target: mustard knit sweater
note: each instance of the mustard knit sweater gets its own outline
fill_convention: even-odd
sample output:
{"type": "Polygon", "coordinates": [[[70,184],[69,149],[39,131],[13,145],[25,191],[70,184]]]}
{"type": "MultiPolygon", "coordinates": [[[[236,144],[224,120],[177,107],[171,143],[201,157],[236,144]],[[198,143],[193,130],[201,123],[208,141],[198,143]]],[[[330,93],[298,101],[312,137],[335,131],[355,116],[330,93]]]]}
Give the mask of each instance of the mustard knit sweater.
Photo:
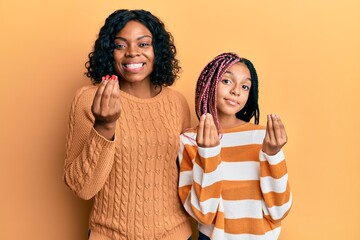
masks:
{"type": "Polygon", "coordinates": [[[137,98],[120,90],[121,115],[117,122],[114,141],[109,141],[98,134],[93,127],[94,118],[91,112],[91,105],[98,86],[87,86],[78,90],[71,107],[64,173],[64,179],[66,183],[80,198],[89,199],[95,197],[90,217],[91,240],[146,239],[183,240],[188,238],[191,234],[191,229],[187,215],[182,206],[177,193],[178,171],[176,160],[179,147],[179,134],[190,125],[190,113],[188,105],[184,97],[179,93],[165,86],[157,96],[147,99],[137,98]]]}

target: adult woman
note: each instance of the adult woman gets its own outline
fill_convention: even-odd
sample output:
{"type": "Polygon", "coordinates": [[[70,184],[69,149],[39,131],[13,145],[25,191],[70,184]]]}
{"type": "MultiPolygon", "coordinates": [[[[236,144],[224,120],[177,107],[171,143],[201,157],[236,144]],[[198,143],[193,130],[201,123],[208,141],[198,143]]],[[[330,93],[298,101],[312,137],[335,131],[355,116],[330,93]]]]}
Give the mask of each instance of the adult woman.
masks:
{"type": "Polygon", "coordinates": [[[167,87],[174,83],[180,68],[175,57],[176,51],[171,34],[166,31],[163,23],[148,11],[140,10],[117,10],[109,16],[101,29],[93,51],[89,55],[89,60],[86,65],[88,75],[95,85],[83,87],[77,92],[71,108],[64,175],[65,182],[78,196],[84,199],[95,198],[90,217],[90,240],[108,239],[187,239],[191,234],[188,216],[183,209],[177,195],[178,170],[176,164],[176,158],[179,145],[179,134],[190,125],[190,111],[185,99],[181,94],[167,87]]]}

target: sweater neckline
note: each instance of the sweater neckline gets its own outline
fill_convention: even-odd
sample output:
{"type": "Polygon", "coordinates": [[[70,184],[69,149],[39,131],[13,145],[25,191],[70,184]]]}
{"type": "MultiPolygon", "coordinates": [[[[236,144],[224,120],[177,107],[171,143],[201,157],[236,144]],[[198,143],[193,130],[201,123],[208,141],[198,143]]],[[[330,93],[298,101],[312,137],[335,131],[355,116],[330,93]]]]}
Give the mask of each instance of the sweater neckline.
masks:
{"type": "Polygon", "coordinates": [[[249,128],[251,124],[250,122],[245,122],[245,123],[234,127],[223,129],[222,128],[222,133],[229,133],[238,131],[243,130],[245,130],[249,128]]]}
{"type": "Polygon", "coordinates": [[[155,96],[150,98],[140,98],[132,95],[120,89],[120,97],[122,97],[134,102],[143,103],[152,103],[157,101],[161,99],[165,96],[166,96],[168,91],[168,87],[167,87],[162,86],[161,88],[162,88],[160,92],[155,96]]]}

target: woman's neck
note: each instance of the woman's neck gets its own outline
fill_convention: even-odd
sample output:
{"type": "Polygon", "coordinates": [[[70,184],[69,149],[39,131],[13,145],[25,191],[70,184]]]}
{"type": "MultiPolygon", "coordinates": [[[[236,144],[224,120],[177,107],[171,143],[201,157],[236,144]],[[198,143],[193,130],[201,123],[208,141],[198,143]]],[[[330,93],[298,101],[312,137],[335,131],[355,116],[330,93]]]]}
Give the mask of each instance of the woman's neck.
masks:
{"type": "Polygon", "coordinates": [[[138,98],[150,98],[154,97],[160,93],[162,88],[161,86],[157,86],[153,84],[150,82],[137,82],[133,83],[125,82],[120,82],[120,89],[125,92],[129,94],[138,98]]]}

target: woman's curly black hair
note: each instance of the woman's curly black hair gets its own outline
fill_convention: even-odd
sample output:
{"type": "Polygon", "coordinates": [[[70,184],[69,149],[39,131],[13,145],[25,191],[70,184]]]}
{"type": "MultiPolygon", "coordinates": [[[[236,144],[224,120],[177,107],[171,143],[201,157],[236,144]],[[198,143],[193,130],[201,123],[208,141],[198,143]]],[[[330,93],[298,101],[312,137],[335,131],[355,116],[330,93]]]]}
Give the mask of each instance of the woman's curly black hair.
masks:
{"type": "Polygon", "coordinates": [[[164,23],[150,12],[145,10],[134,10],[120,9],[112,13],[106,20],[104,25],[100,30],[98,37],[95,43],[93,51],[88,54],[89,59],[84,66],[87,68],[86,76],[90,78],[94,84],[101,82],[101,78],[106,75],[117,75],[114,68],[114,63],[113,52],[115,48],[115,38],[117,33],[130,21],[134,20],[144,25],[151,32],[153,39],[152,43],[154,51],[155,58],[153,71],[150,76],[150,79],[153,84],[157,86],[171,86],[174,82],[181,70],[179,62],[175,57],[176,53],[176,49],[173,37],[170,32],[166,31],[164,23]]]}

